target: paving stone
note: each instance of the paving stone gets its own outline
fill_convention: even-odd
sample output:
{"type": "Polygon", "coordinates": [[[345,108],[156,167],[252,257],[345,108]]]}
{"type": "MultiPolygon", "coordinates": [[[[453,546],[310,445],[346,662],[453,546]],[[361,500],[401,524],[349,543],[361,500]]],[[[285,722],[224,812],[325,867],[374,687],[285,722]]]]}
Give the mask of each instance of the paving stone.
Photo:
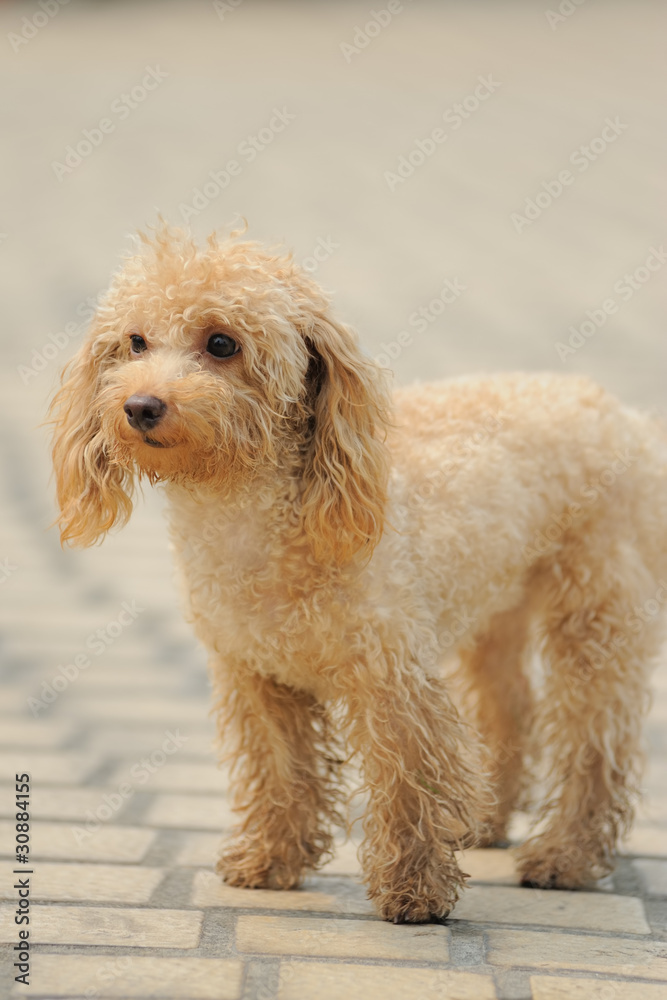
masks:
{"type": "Polygon", "coordinates": [[[650,934],[651,930],[645,916],[642,901],[631,897],[601,893],[560,891],[497,886],[470,886],[462,895],[451,914],[452,918],[472,921],[478,923],[509,923],[634,934],[650,934]]]}
{"type": "Polygon", "coordinates": [[[376,997],[385,1000],[495,1000],[496,995],[492,979],[488,976],[445,970],[376,965],[282,962],[280,970],[279,1000],[368,1000],[376,997]]]}
{"type": "Polygon", "coordinates": [[[382,959],[448,963],[450,931],[441,925],[398,926],[379,920],[365,920],[270,916],[239,916],[237,924],[236,939],[238,951],[246,953],[324,957],[382,959]]]}
{"type": "Polygon", "coordinates": [[[662,826],[667,820],[667,795],[664,788],[664,768],[665,754],[653,753],[649,756],[642,784],[645,794],[637,804],[636,821],[639,825],[645,824],[650,825],[657,823],[662,826]]]}
{"type": "Polygon", "coordinates": [[[663,1000],[667,995],[667,987],[663,984],[652,984],[613,980],[546,977],[533,976],[530,980],[533,1000],[663,1000]]]}
{"type": "MultiPolygon", "coordinates": [[[[25,689],[12,686],[13,685],[3,685],[2,690],[2,697],[1,701],[3,713],[9,714],[10,713],[15,717],[18,715],[23,715],[32,720],[32,716],[27,716],[28,709],[27,702],[30,692],[26,693],[25,689]]],[[[7,655],[3,649],[3,656],[7,655]]],[[[1,775],[5,772],[0,772],[1,775]]]]}
{"type": "MultiPolygon", "coordinates": [[[[664,828],[667,823],[667,797],[662,788],[659,789],[655,788],[656,781],[663,780],[665,777],[654,775],[653,780],[654,788],[647,788],[645,811],[638,813],[638,819],[640,824],[644,821],[644,817],[649,825],[653,825],[664,828]]],[[[654,763],[656,758],[654,754],[654,763]]]]}
{"type": "MultiPolygon", "coordinates": [[[[138,720],[119,719],[99,725],[86,737],[85,745],[101,756],[122,757],[132,762],[160,746],[165,737],[165,726],[144,725],[138,720]]],[[[207,731],[206,724],[201,725],[202,732],[186,732],[181,725],[181,735],[187,735],[187,740],[179,751],[177,759],[182,760],[194,757],[208,759],[215,756],[213,749],[214,734],[212,728],[207,731]]]]}
{"type": "Polygon", "coordinates": [[[88,990],[97,990],[92,996],[120,998],[135,998],[168,997],[172,1000],[240,1000],[242,986],[243,968],[241,961],[227,959],[148,957],[138,955],[98,956],[75,954],[62,955],[38,954],[34,959],[31,971],[32,993],[41,993],[50,997],[74,997],[91,995],[88,990]]]}
{"type": "Polygon", "coordinates": [[[146,812],[144,821],[146,825],[182,829],[229,830],[235,821],[229,804],[222,794],[217,796],[165,794],[157,794],[146,812]]]}
{"type": "MultiPolygon", "coordinates": [[[[60,667],[70,663],[79,654],[86,656],[88,665],[80,667],[77,663],[78,676],[73,679],[76,683],[85,673],[91,671],[109,655],[109,646],[103,652],[96,644],[99,638],[94,636],[95,630],[102,627],[99,621],[91,617],[86,619],[85,612],[80,619],[59,620],[57,607],[42,623],[40,612],[39,631],[34,628],[34,609],[31,629],[30,610],[21,601],[17,601],[15,619],[8,628],[8,636],[18,652],[28,647],[34,658],[35,667],[42,679],[47,679],[57,674],[60,667]],[[92,636],[95,651],[86,641],[92,636]]],[[[122,649],[120,641],[115,648],[122,649]]]]}
{"type": "MultiPolygon", "coordinates": [[[[86,636],[85,625],[82,630],[54,629],[47,628],[43,631],[16,628],[12,623],[7,631],[6,646],[8,656],[25,657],[27,648],[37,669],[36,674],[39,678],[40,685],[43,680],[50,681],[60,673],[59,667],[72,662],[75,655],[84,654],[90,658],[90,651],[83,647],[86,636]]],[[[39,695],[39,684],[34,694],[39,695]]]]}
{"type": "MultiPolygon", "coordinates": [[[[37,904],[30,908],[30,941],[37,944],[94,945],[157,948],[195,948],[199,944],[203,914],[192,910],[149,909],[105,907],[74,907],[37,904]]],[[[15,903],[0,905],[0,941],[12,944],[16,939],[16,926],[14,922],[15,903]]]]}
{"type": "Polygon", "coordinates": [[[636,859],[632,862],[633,866],[639,873],[645,887],[645,891],[651,896],[667,896],[667,861],[652,859],[636,859]]]}
{"type": "Polygon", "coordinates": [[[216,873],[200,870],[195,876],[191,902],[195,907],[231,907],[245,909],[266,909],[270,910],[345,913],[352,915],[375,915],[374,907],[365,897],[364,888],[354,883],[340,884],[333,879],[321,877],[309,879],[303,889],[285,892],[265,889],[245,889],[227,886],[216,873]]]}
{"type": "Polygon", "coordinates": [[[182,845],[175,858],[174,864],[185,867],[214,868],[222,841],[221,833],[189,832],[185,835],[182,845]]]}
{"type": "MultiPolygon", "coordinates": [[[[61,638],[70,640],[73,645],[81,642],[81,638],[102,627],[102,620],[111,620],[112,614],[104,615],[104,608],[101,615],[96,610],[79,605],[75,607],[62,601],[62,595],[53,594],[49,604],[40,605],[39,614],[40,629],[61,638]]],[[[35,620],[35,608],[34,601],[20,599],[18,593],[13,600],[11,618],[7,620],[7,624],[12,626],[16,631],[29,633],[34,630],[35,620]]]]}
{"type": "MultiPolygon", "coordinates": [[[[43,787],[38,785],[31,790],[30,803],[30,812],[33,820],[74,820],[83,821],[90,818],[89,814],[93,812],[106,802],[110,792],[109,788],[99,787],[71,788],[43,787]]],[[[14,785],[0,786],[0,817],[11,818],[15,812],[14,785]]],[[[121,804],[114,814],[117,818],[121,816],[130,798],[121,798],[121,804]]]]}
{"type": "Polygon", "coordinates": [[[488,944],[487,955],[488,961],[493,965],[559,970],[586,971],[612,975],[624,975],[644,979],[667,980],[667,956],[665,946],[658,943],[631,940],[615,937],[608,937],[528,931],[493,930],[487,933],[488,944]]]}
{"type": "Polygon", "coordinates": [[[491,883],[501,885],[518,885],[519,879],[514,860],[514,852],[510,850],[489,848],[487,849],[471,849],[464,852],[457,853],[458,862],[462,870],[471,875],[471,882],[491,883]]]}
{"type": "Polygon", "coordinates": [[[336,853],[332,860],[325,865],[321,870],[321,874],[328,875],[343,875],[352,877],[357,876],[361,873],[361,868],[358,860],[357,853],[359,845],[358,842],[346,841],[348,842],[338,842],[335,847],[336,853]]]}
{"type": "Polygon", "coordinates": [[[72,715],[90,717],[96,720],[121,720],[145,722],[152,725],[158,720],[163,722],[165,726],[180,726],[185,735],[189,735],[189,730],[203,722],[210,708],[200,699],[185,698],[176,696],[172,698],[162,698],[156,697],[136,699],[130,698],[90,698],[69,701],[68,709],[72,715]]]}
{"type": "MultiPolygon", "coordinates": [[[[227,774],[217,767],[213,759],[208,763],[186,762],[179,759],[169,759],[166,764],[150,776],[150,790],[154,791],[207,792],[223,795],[229,785],[227,774]]],[[[128,770],[126,765],[120,765],[107,780],[110,785],[115,785],[128,780],[128,770]]]]}
{"type": "Polygon", "coordinates": [[[12,750],[0,751],[0,774],[6,782],[8,776],[23,773],[29,773],[35,786],[46,784],[77,784],[85,780],[100,764],[100,760],[87,755],[63,752],[41,752],[30,750],[12,750]]]}
{"type": "Polygon", "coordinates": [[[661,857],[667,857],[667,824],[661,825],[636,823],[629,836],[620,847],[621,853],[644,855],[653,855],[661,857]]]}
{"type": "Polygon", "coordinates": [[[118,697],[119,691],[114,689],[128,688],[127,697],[137,697],[137,688],[163,693],[182,690],[184,683],[183,673],[147,667],[144,658],[138,658],[136,666],[128,665],[127,657],[123,657],[123,664],[109,662],[111,661],[106,657],[97,664],[96,669],[83,672],[77,681],[76,694],[85,691],[85,697],[91,697],[90,688],[94,689],[94,696],[97,697],[100,688],[109,688],[118,697]]]}
{"type": "MultiPolygon", "coordinates": [[[[118,863],[140,862],[155,839],[155,831],[127,826],[102,826],[88,836],[83,826],[64,824],[40,822],[31,829],[31,848],[37,858],[46,860],[120,862],[118,863]]],[[[0,821],[0,856],[15,855],[15,825],[7,821],[0,821]]]]}
{"type": "MultiPolygon", "coordinates": [[[[0,720],[0,748],[11,748],[14,752],[19,748],[41,748],[46,747],[57,748],[78,733],[78,728],[67,723],[45,719],[20,719],[2,716],[0,720]]],[[[5,772],[0,772],[3,778],[5,772]]],[[[4,688],[2,698],[4,702],[4,688]]]]}
{"type": "MultiPolygon", "coordinates": [[[[134,866],[91,864],[62,864],[42,861],[40,857],[35,870],[36,874],[31,881],[31,899],[38,901],[78,902],[82,901],[131,903],[135,904],[148,903],[153,892],[164,877],[165,869],[134,866]]],[[[0,862],[0,898],[14,899],[16,894],[12,887],[16,877],[13,873],[17,865],[13,862],[0,862]]]]}
{"type": "Polygon", "coordinates": [[[510,820],[508,832],[508,839],[515,843],[521,843],[529,836],[531,827],[531,816],[524,812],[518,812],[513,814],[510,820]]]}

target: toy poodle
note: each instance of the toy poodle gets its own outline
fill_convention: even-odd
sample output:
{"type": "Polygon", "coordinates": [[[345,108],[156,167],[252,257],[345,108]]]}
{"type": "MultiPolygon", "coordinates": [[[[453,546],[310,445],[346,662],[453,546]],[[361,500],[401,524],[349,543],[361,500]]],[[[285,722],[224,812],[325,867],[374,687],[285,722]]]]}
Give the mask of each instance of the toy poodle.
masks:
{"type": "Polygon", "coordinates": [[[184,584],[188,616],[209,654],[220,738],[231,761],[239,828],[220,856],[218,871],[231,886],[291,889],[331,856],[333,827],[343,818],[345,760],[358,760],[366,796],[360,857],[368,893],[383,918],[399,923],[444,919],[467,878],[456,861],[457,848],[503,840],[511,813],[532,794],[536,827],[516,855],[523,884],[575,889],[611,870],[615,842],[629,827],[641,775],[641,729],[648,702],[648,673],[663,640],[667,579],[667,434],[652,417],[630,410],[582,376],[510,374],[417,385],[390,393],[385,371],[362,352],[354,334],[333,316],[328,298],[289,254],[246,241],[238,233],[198,248],[189,236],[164,224],[140,241],[111,284],[53,402],[54,457],[63,541],[88,546],[130,517],[135,477],[165,485],[170,532],[184,584]],[[444,663],[454,657],[466,686],[466,711],[456,709],[444,663]],[[533,677],[534,652],[540,653],[541,676],[533,677]]]}

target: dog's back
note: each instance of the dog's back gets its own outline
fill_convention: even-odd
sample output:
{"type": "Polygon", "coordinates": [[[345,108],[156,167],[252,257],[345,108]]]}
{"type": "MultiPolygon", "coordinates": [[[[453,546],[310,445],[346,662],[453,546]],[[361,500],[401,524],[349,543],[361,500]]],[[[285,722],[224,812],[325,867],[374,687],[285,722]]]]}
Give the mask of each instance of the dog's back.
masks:
{"type": "Polygon", "coordinates": [[[511,606],[530,568],[554,555],[571,537],[589,532],[595,522],[605,523],[614,538],[635,546],[655,577],[667,573],[667,433],[649,416],[626,407],[586,378],[573,376],[509,374],[413,386],[395,392],[396,416],[390,442],[395,472],[393,500],[400,519],[402,536],[433,555],[424,562],[449,576],[456,566],[466,570],[456,574],[457,613],[465,613],[466,603],[479,609],[488,597],[490,612],[511,606]]]}

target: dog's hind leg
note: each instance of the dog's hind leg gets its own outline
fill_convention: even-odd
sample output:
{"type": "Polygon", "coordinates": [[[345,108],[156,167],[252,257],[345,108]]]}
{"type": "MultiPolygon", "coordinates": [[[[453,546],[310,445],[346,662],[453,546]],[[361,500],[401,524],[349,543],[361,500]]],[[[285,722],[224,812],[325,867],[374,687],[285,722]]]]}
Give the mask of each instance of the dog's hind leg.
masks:
{"type": "Polygon", "coordinates": [[[480,841],[480,846],[488,846],[506,839],[508,822],[519,801],[525,784],[524,762],[534,717],[534,698],[527,671],[528,637],[531,610],[527,601],[518,608],[495,615],[486,631],[478,637],[475,645],[460,652],[460,671],[471,716],[489,752],[490,775],[497,802],[480,841]]]}
{"type": "Polygon", "coordinates": [[[638,617],[633,609],[654,606],[657,584],[632,544],[613,539],[618,526],[600,524],[587,530],[585,537],[567,539],[553,562],[545,566],[535,585],[541,590],[543,655],[546,674],[544,697],[535,727],[550,764],[544,800],[537,819],[538,832],[518,850],[519,871],[525,884],[547,887],[576,888],[611,871],[616,840],[629,828],[641,775],[641,728],[648,705],[648,675],[651,662],[659,650],[663,631],[660,613],[638,617]]]}
{"type": "Polygon", "coordinates": [[[309,694],[297,691],[257,674],[244,671],[229,673],[220,671],[216,677],[219,699],[218,729],[221,742],[228,752],[224,759],[230,760],[234,807],[242,818],[234,840],[222,850],[217,870],[229,884],[242,887],[288,889],[298,885],[306,871],[317,867],[330,857],[332,843],[331,824],[340,820],[336,807],[340,798],[336,744],[325,709],[309,694]]]}

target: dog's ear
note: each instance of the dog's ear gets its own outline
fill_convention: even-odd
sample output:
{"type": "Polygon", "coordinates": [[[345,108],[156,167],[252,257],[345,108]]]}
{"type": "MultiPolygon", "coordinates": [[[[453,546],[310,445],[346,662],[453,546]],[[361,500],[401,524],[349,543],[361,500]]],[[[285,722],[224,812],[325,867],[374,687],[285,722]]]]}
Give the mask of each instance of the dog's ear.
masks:
{"type": "Polygon", "coordinates": [[[53,425],[52,455],[56,479],[61,541],[80,546],[94,545],[115,523],[125,523],[131,512],[131,472],[110,460],[108,446],[103,433],[98,398],[103,373],[112,365],[119,347],[117,335],[94,319],[93,326],[81,348],[63,371],[60,388],[55,395],[50,408],[50,418],[53,425]]]}
{"type": "Polygon", "coordinates": [[[370,556],[383,531],[388,471],[388,457],[385,445],[388,395],[383,371],[363,356],[351,331],[324,315],[318,315],[304,332],[311,359],[307,377],[310,410],[312,414],[312,432],[306,457],[302,511],[303,524],[317,558],[344,564],[357,553],[370,556]]]}

